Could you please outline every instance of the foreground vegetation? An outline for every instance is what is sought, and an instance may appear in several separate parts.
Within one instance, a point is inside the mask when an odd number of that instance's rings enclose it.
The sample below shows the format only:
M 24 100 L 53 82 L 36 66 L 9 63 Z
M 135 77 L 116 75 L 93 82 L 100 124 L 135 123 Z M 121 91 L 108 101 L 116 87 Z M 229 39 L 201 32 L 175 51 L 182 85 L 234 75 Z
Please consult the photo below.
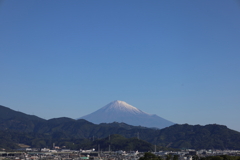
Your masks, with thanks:
M 179 160 L 179 156 L 177 155 L 167 155 L 164 157 L 158 156 L 150 152 L 146 152 L 143 157 L 142 157 L 138 160 Z M 211 156 L 203 157 L 199 157 L 195 155 L 195 156 L 192 157 L 193 160 L 240 160 L 240 156 L 233 156 L 227 155 Z
M 225 155 L 222 155 L 218 156 L 211 156 L 198 158 L 198 157 L 194 160 L 199 160 L 197 159 L 202 160 L 240 160 L 240 156 L 235 156 Z

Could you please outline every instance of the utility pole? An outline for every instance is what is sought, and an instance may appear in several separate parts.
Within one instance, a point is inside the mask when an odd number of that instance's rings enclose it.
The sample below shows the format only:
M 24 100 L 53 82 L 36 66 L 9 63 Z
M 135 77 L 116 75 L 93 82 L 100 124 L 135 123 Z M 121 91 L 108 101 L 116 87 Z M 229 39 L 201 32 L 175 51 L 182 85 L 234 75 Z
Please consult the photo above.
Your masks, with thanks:
M 98 143 L 98 157 L 100 157 L 100 145 Z
M 111 140 L 110 142 L 111 138 L 110 140 L 110 134 L 109 137 L 109 154 L 111 150 Z

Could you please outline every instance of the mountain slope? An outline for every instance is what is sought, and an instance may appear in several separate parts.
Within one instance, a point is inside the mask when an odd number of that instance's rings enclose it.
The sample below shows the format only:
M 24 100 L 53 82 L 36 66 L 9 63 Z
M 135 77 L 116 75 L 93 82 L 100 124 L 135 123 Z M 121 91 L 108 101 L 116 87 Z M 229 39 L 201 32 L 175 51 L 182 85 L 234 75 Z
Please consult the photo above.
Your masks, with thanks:
M 70 120 L 63 123 L 62 124 L 57 122 L 59 120 L 60 122 L 65 119 L 60 118 L 58 119 L 50 120 L 39 128 L 39 130 L 35 132 L 19 132 L 8 130 L 0 131 L 0 139 L 4 139 L 6 141 L 0 141 L 0 146 L 6 146 L 10 147 L 17 143 L 23 143 L 30 146 L 35 147 L 45 147 L 50 145 L 56 142 L 62 142 L 70 144 L 76 143 L 78 140 L 79 144 L 78 149 L 82 148 L 84 146 L 82 143 L 87 140 L 88 141 L 93 141 L 93 137 L 95 140 L 94 142 L 110 135 L 116 134 L 121 135 L 127 138 L 136 138 L 139 134 L 139 139 L 146 141 L 152 144 L 156 144 L 158 146 L 175 148 L 184 149 L 182 148 L 203 149 L 240 149 L 240 133 L 229 129 L 225 126 L 219 125 L 205 125 L 207 126 L 194 125 L 194 126 L 186 124 L 182 125 L 173 125 L 169 127 L 159 130 L 147 128 L 142 128 L 142 129 L 138 127 L 130 129 L 120 128 L 114 124 L 114 127 L 105 125 L 106 126 L 96 125 L 91 123 L 83 120 Z M 121 149 L 117 147 L 116 149 Z M 11 142 L 11 144 L 7 144 Z M 97 141 L 95 145 L 97 145 Z
M 21 112 L 15 111 L 11 109 L 0 105 L 0 130 L 13 129 L 11 130 L 19 131 L 32 132 L 37 124 L 46 121 L 43 119 L 33 115 L 29 115 Z
M 116 100 L 112 102 L 96 111 L 88 115 L 84 116 L 78 119 L 86 119 L 86 120 L 96 124 L 105 123 L 119 122 L 123 122 L 131 125 L 138 126 L 153 127 L 160 128 L 164 128 L 173 125 L 174 123 L 165 119 L 162 118 L 156 115 L 151 115 L 140 110 L 130 105 L 125 102 Z
M 2 120 L 6 120 L 14 118 L 23 118 L 29 120 L 43 120 L 43 119 L 33 115 L 29 115 L 21 112 L 15 111 L 11 109 L 4 106 L 0 105 L 0 117 Z
M 82 119 L 76 120 L 64 117 L 62 118 L 57 118 L 46 120 L 11 110 L 7 108 L 1 108 L 0 116 L 7 111 L 9 115 L 1 117 L 0 130 L 0 139 L 5 140 L 0 142 L 0 147 L 8 146 L 10 148 L 15 146 L 15 143 L 23 143 L 31 146 L 40 147 L 46 147 L 56 142 L 63 141 L 75 143 L 76 140 L 83 141 L 95 137 L 95 140 L 100 139 L 115 134 L 121 135 L 127 138 L 138 137 L 142 140 L 164 147 L 178 148 L 209 149 L 240 149 L 240 132 L 235 131 L 228 128 L 226 126 L 214 124 L 205 126 L 184 124 L 182 125 L 177 124 L 161 129 L 155 129 L 130 125 L 123 123 L 118 123 L 116 122 L 108 124 L 104 123 L 97 125 Z M 132 109 L 134 113 L 145 113 L 137 110 Z
M 161 145 L 170 147 L 175 148 L 180 148 L 209 149 L 236 149 L 240 147 L 240 132 L 235 131 L 230 129 L 223 125 L 214 124 L 204 125 L 206 126 L 196 125 L 192 125 L 185 124 L 181 125 L 174 125 L 160 130 L 155 140 L 158 142 L 157 145 Z

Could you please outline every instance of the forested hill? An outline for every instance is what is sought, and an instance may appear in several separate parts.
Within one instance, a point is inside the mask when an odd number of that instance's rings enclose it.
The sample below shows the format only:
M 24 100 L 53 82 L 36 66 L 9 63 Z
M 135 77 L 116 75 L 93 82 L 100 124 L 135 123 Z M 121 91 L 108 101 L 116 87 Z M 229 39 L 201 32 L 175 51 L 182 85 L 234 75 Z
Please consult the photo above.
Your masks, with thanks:
M 214 124 L 204 126 L 196 125 L 191 125 L 185 124 L 181 125 L 177 124 L 160 130 L 159 129 L 155 129 L 137 126 L 133 126 L 122 123 L 99 124 L 99 125 L 94 124 L 82 119 L 76 120 L 69 118 L 56 118 L 48 120 L 45 120 L 38 117 L 14 111 L 6 107 L 0 106 L 0 124 L 1 136 L 9 141 L 1 141 L 0 146 L 4 146 L 3 143 L 7 143 L 14 139 L 13 143 L 20 143 L 20 139 L 26 140 L 25 143 L 31 146 L 38 146 L 45 147 L 54 142 L 55 143 L 64 139 L 66 143 L 74 140 L 81 140 L 95 138 L 95 140 L 104 138 L 110 135 L 116 134 L 121 135 L 127 138 L 139 137 L 139 139 L 164 147 L 180 148 L 209 149 L 240 149 L 240 133 L 236 131 L 227 128 L 226 126 Z M 16 134 L 22 137 L 18 140 Z M 9 135 L 7 138 L 5 134 Z
M 0 105 L 0 116 L 1 120 L 6 120 L 14 118 L 16 118 L 30 120 L 43 121 L 44 119 L 38 117 L 33 115 L 29 115 L 18 111 L 15 111 L 7 107 Z
M 223 125 L 212 124 L 204 126 L 183 124 L 184 125 L 174 125 L 164 129 L 160 130 L 158 135 L 156 139 L 159 145 L 166 145 L 175 148 L 194 148 L 199 149 L 203 148 L 210 149 L 238 149 L 240 146 L 240 132 L 235 131 L 230 129 Z

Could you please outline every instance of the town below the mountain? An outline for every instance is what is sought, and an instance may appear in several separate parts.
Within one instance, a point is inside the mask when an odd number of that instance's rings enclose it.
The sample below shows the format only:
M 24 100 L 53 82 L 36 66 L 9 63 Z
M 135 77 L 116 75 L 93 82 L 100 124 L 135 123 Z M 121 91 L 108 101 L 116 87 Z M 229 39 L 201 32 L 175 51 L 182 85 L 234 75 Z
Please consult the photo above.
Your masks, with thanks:
M 196 150 L 190 149 L 175 151 L 159 151 L 149 152 L 127 151 L 121 151 L 123 150 L 115 151 L 95 151 L 95 149 L 87 150 L 79 150 L 61 149 L 56 146 L 55 149 L 41 148 L 43 149 L 31 148 L 24 148 L 12 151 L 3 151 L 5 150 L 0 151 L 0 160 L 81 160 L 85 159 L 100 160 L 240 160 L 240 150 Z

